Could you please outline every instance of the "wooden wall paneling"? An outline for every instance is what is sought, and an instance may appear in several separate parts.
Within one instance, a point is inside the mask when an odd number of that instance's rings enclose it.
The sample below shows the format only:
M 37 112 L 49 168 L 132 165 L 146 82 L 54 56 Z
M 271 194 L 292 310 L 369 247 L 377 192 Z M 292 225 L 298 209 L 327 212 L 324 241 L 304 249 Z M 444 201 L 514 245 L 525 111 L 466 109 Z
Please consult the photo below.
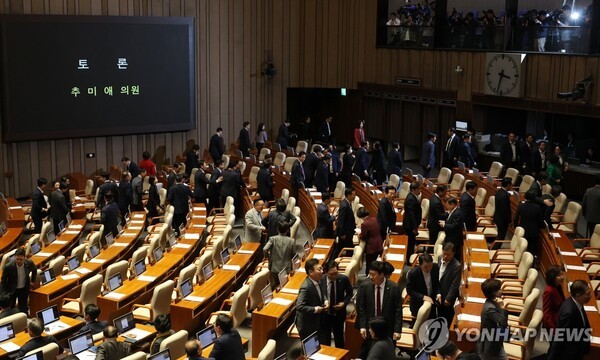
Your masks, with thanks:
M 44 14 L 45 12 L 45 0 L 31 0 L 31 14 Z M 19 14 L 19 12 L 15 12 L 16 9 L 13 9 L 11 4 L 10 14 L 11 13 Z M 86 2 L 87 1 L 81 1 L 84 6 Z M 13 0 L 8 3 L 13 3 Z
M 206 36 L 206 49 L 208 56 L 208 62 L 205 74 L 208 80 L 208 90 L 205 94 L 208 98 L 208 112 L 206 115 L 215 125 L 215 127 L 222 126 L 224 130 L 226 139 L 229 136 L 227 128 L 220 117 L 220 106 L 219 97 L 220 93 L 219 74 L 219 67 L 220 63 L 219 52 L 219 25 L 220 21 L 219 2 L 207 1 L 207 7 L 208 15 L 207 19 Z M 208 49 L 213 48 L 217 51 L 208 51 Z M 212 129 L 211 134 L 216 129 Z
M 76 15 L 78 12 L 78 1 L 74 0 L 66 0 L 66 14 L 71 15 Z M 27 13 L 28 12 L 30 11 L 26 9 Z
M 385 129 L 384 130 L 383 139 L 391 139 L 394 141 L 401 142 L 403 135 L 405 126 L 404 121 L 402 115 L 401 102 L 398 100 L 386 100 L 387 105 L 388 103 L 386 117 L 387 119 L 386 126 L 381 128 Z
M 120 10 L 120 4 L 118 3 L 122 2 L 126 4 L 126 1 L 112 0 L 106 0 L 106 13 L 110 16 L 116 16 L 121 15 Z
M 471 61 L 471 53 L 465 52 L 460 52 L 457 59 L 456 63 L 452 62 L 451 64 L 448 64 L 453 80 L 455 78 L 457 90 L 458 88 L 457 98 L 462 100 L 466 100 L 471 98 L 472 83 L 475 79 L 474 71 L 465 71 L 465 69 L 470 69 Z M 453 70 L 459 65 L 463 68 L 463 72 L 458 73 Z
M 83 147 L 82 149 L 83 153 L 85 174 L 92 174 L 96 172 L 98 168 L 97 157 L 91 158 L 87 158 L 84 154 L 91 153 L 96 153 L 96 149 L 95 142 L 93 138 L 83 138 Z
M 314 21 L 315 27 L 315 35 L 314 39 L 315 49 L 315 61 L 314 82 L 313 86 L 318 88 L 327 86 L 324 82 L 324 70 L 323 65 L 325 53 L 324 49 L 327 45 L 327 29 L 324 25 L 324 21 L 328 21 L 328 16 L 324 14 L 327 9 L 326 5 L 329 1 L 327 0 L 316 1 L 315 8 L 315 17 Z
M 600 74 L 598 70 L 599 66 L 599 62 L 597 57 L 591 57 L 586 59 L 584 72 L 584 76 L 592 75 L 595 80 L 597 79 L 599 74 Z M 598 95 L 597 86 L 592 86 L 591 89 L 592 93 L 590 97 L 590 103 L 598 105 L 600 102 L 598 99 Z
M 30 144 L 25 142 L 21 142 L 16 144 L 16 158 L 17 164 L 15 164 L 15 180 L 18 184 L 17 185 L 17 190 L 22 189 L 27 193 L 31 193 L 31 189 L 34 182 L 33 178 L 32 165 L 33 161 L 37 166 L 37 159 L 33 159 L 31 152 Z
M 119 156 L 121 157 L 125 156 L 129 157 L 133 161 L 137 163 L 141 160 L 141 154 L 137 154 L 131 153 L 126 152 L 124 146 L 124 136 L 112 136 L 110 139 L 110 146 L 112 150 L 112 156 L 108 159 L 112 159 L 111 163 L 120 160 Z M 150 154 L 153 154 L 152 150 Z
M 262 0 L 257 0 L 253 4 L 251 1 L 251 13 L 249 18 L 252 23 L 251 40 L 250 38 L 251 50 L 250 56 L 251 60 L 251 66 L 254 76 L 251 80 L 250 109 L 251 113 L 256 117 L 259 117 L 259 106 L 258 102 L 259 96 L 259 82 L 262 81 L 262 77 L 261 72 L 263 64 L 263 60 L 262 58 L 264 54 L 259 50 L 258 45 L 260 42 L 261 35 L 259 30 L 260 20 L 262 9 L 258 7 Z M 265 119 L 267 123 L 271 124 L 271 119 Z
M 17 0 L 15 1 L 9 1 L 9 10 L 11 14 L 23 14 L 23 9 L 24 11 L 23 4 L 23 0 Z
M 13 188 L 13 182 L 14 174 L 12 168 L 12 156 L 9 156 L 11 146 L 5 144 L 1 144 L 0 147 L 2 150 L 1 158 L 2 156 L 2 162 L 0 165 L 1 168 L 0 179 L 2 179 L 2 185 L 3 191 L 7 196 L 14 193 Z
M 243 72 L 244 68 L 243 64 L 244 60 L 243 52 L 244 48 L 243 43 L 243 30 L 244 26 L 243 9 L 243 4 L 239 1 L 230 0 L 229 3 L 230 12 L 229 25 L 230 61 L 230 70 L 231 75 L 229 79 L 230 96 L 231 100 L 230 105 L 231 108 L 230 113 L 234 120 L 239 124 L 246 120 L 251 122 L 251 129 L 250 134 L 256 127 L 257 123 L 255 123 L 253 118 L 244 118 L 244 90 L 243 85 L 244 77 Z
M 340 16 L 340 0 L 328 0 L 328 16 L 324 19 L 325 27 L 327 30 L 327 41 L 324 45 L 324 53 L 326 53 L 326 63 L 322 65 L 325 70 L 325 77 L 328 87 L 340 87 L 339 68 L 339 61 L 340 43 L 342 40 L 339 30 Z
M 365 23 L 363 30 L 360 35 L 364 39 L 365 47 L 365 64 L 366 68 L 365 71 L 366 78 L 374 79 L 375 69 L 377 65 L 374 61 L 375 57 L 368 55 L 373 52 L 372 48 L 375 48 L 376 34 L 376 29 L 377 7 L 375 1 L 363 1 L 359 3 L 363 8 L 361 13 Z
M 420 55 L 420 60 L 422 63 L 422 86 L 426 88 L 433 88 L 434 82 L 434 78 L 435 66 L 434 57 L 430 56 L 430 52 L 423 51 Z
M 304 22 L 304 55 L 304 65 L 303 63 L 304 72 L 301 86 L 306 87 L 314 87 L 316 82 L 315 80 L 316 62 L 316 43 L 315 39 L 316 37 L 315 31 L 316 25 L 316 0 L 304 0 L 304 15 L 305 13 Z
M 64 4 L 63 0 L 48 0 L 48 5 L 49 9 L 48 14 L 55 15 L 65 14 L 66 12 L 64 8 Z
M 285 74 L 289 68 L 286 61 L 284 60 L 286 51 L 285 50 L 286 46 L 284 40 L 284 28 L 288 27 L 287 21 L 288 17 L 284 14 L 284 1 L 278 0 L 269 0 L 272 2 L 271 27 L 271 40 L 269 44 L 266 48 L 272 50 L 272 57 L 275 63 L 276 68 L 278 71 L 277 75 L 272 79 L 271 84 L 268 88 L 272 99 L 270 116 L 274 122 L 280 121 L 285 115 L 285 110 L 286 87 Z
M 363 10 L 364 10 L 363 1 L 356 1 L 355 6 L 356 12 L 354 16 L 356 16 L 356 22 L 355 26 L 356 31 L 354 40 L 357 44 L 354 53 L 350 56 L 355 56 L 356 60 L 355 71 L 357 75 L 355 81 L 365 80 L 366 81 L 372 81 L 373 77 L 366 76 L 366 62 L 365 58 L 375 56 L 372 52 L 367 55 L 365 40 L 366 21 Z M 376 54 L 381 53 L 381 50 L 376 52 Z
M 103 12 L 102 1 L 104 0 L 91 0 L 91 15 L 106 15 L 106 11 L 104 10 Z
M 110 165 L 112 165 L 109 161 L 107 151 L 107 137 L 96 137 L 95 140 L 96 164 L 97 169 L 102 169 L 107 172 L 110 168 Z
M 46 140 L 37 142 L 37 153 L 32 151 L 32 155 L 35 157 L 35 161 L 38 165 L 36 171 L 39 177 L 40 176 L 46 177 L 49 181 L 56 177 L 56 167 L 55 160 L 56 158 L 52 156 L 53 154 L 51 141 Z M 34 160 L 32 157 L 32 166 L 34 166 Z M 31 142 L 31 144 L 36 144 L 35 142 Z M 33 176 L 35 171 L 32 171 Z
M 29 179 L 18 179 L 21 181 L 21 185 L 25 185 L 27 188 L 31 188 L 31 184 L 35 184 L 35 179 L 41 177 L 45 177 L 49 180 L 47 174 L 41 175 L 40 172 L 40 165 L 41 161 L 39 157 L 39 142 L 28 142 L 23 144 L 28 147 L 29 158 L 25 160 L 24 165 L 30 169 L 30 174 Z
M 219 25 L 216 39 L 218 42 L 218 72 L 213 73 L 218 75 L 216 79 L 219 86 L 219 92 L 212 94 L 218 99 L 219 109 L 217 114 L 223 124 L 227 149 L 234 138 L 235 140 L 236 128 L 228 108 L 229 92 L 229 62 L 231 58 L 229 55 L 229 34 L 228 30 L 229 22 L 229 5 L 228 1 L 218 1 L 218 17 L 210 19 Z
M 288 87 L 298 87 L 300 82 L 300 44 L 302 36 L 300 19 L 303 16 L 300 11 L 302 0 L 289 0 L 290 7 L 288 12 L 283 15 L 286 16 L 288 22 L 289 36 L 284 40 L 288 43 L 286 45 L 289 49 L 289 61 L 285 63 L 288 64 L 288 68 L 286 72 L 289 79 Z

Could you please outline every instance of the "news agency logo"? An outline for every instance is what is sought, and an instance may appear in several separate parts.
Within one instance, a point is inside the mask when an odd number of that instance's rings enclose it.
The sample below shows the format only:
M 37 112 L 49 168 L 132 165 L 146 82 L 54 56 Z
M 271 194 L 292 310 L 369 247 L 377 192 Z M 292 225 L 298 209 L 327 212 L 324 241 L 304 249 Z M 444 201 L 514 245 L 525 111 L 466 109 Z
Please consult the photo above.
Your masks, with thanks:
M 425 321 L 419 329 L 418 336 L 419 341 L 423 346 L 423 350 L 428 353 L 432 353 L 447 343 L 449 337 L 448 324 L 446 319 L 439 316 L 438 318 Z

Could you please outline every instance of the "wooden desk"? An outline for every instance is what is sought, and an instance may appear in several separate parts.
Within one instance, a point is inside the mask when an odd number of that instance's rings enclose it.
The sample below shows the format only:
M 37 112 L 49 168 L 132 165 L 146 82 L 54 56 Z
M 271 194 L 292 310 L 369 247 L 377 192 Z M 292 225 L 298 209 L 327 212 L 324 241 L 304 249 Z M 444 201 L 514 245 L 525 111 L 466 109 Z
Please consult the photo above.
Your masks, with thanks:
M 172 323 L 172 328 L 176 331 L 184 329 L 190 333 L 203 326 L 209 315 L 214 311 L 218 309 L 223 301 L 228 298 L 230 293 L 240 286 L 253 271 L 258 261 L 258 250 L 261 244 L 257 243 L 243 243 L 241 250 L 252 252 L 248 254 L 238 252 L 231 255 L 227 265 L 237 265 L 241 267 L 239 271 L 226 270 L 219 268 L 215 270 L 213 276 L 207 281 L 201 284 L 195 284 L 193 292 L 188 296 L 193 296 L 198 298 L 202 298 L 202 301 L 192 301 L 184 299 L 177 302 L 171 303 L 170 307 Z
M 276 303 L 272 301 L 260 309 L 254 310 L 252 317 L 253 321 L 252 326 L 252 356 L 257 357 L 259 353 L 266 344 L 269 338 L 273 338 L 278 331 L 282 330 L 283 325 L 287 320 L 292 318 L 293 311 L 295 310 L 295 303 L 297 296 L 298 290 L 306 277 L 304 270 L 304 261 L 300 267 L 299 271 L 292 276 L 282 290 L 273 294 L 274 298 L 282 299 L 283 302 L 290 301 L 285 305 Z M 334 239 L 318 239 L 307 258 L 308 259 L 318 256 L 322 263 L 326 261 L 330 255 L 334 243 Z
M 23 209 L 20 203 L 14 198 L 8 198 L 7 201 L 8 209 L 8 213 L 6 221 L 8 227 L 18 228 L 22 228 L 25 224 L 25 214 Z

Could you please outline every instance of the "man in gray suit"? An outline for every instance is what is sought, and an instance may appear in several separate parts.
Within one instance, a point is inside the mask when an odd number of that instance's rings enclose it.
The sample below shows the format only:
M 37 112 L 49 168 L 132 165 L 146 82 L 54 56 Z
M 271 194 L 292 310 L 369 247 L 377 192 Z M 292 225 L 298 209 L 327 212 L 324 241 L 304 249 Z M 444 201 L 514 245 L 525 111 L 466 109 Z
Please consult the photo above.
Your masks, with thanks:
M 262 238 L 262 233 L 267 230 L 262 224 L 262 217 L 261 213 L 264 207 L 264 200 L 258 198 L 253 201 L 254 207 L 246 212 L 244 220 L 245 228 L 245 241 L 248 242 L 260 243 Z
M 600 175 L 595 176 L 595 186 L 587 189 L 584 195 L 582 203 L 582 212 L 584 217 L 587 221 L 587 232 L 586 236 L 588 237 L 592 235 L 594 231 L 595 226 L 600 223 Z
M 143 186 L 143 180 L 146 175 L 146 169 L 140 169 L 140 173 L 134 178 L 131 183 L 133 192 L 132 201 L 130 206 L 132 211 L 141 211 L 144 209 L 142 200 Z
M 262 250 L 266 253 L 266 256 L 269 260 L 269 270 L 271 271 L 273 288 L 279 286 L 279 280 L 278 275 L 281 270 L 285 269 L 289 274 L 291 269 L 291 260 L 296 253 L 295 250 L 295 241 L 286 235 L 289 228 L 288 222 L 282 221 L 278 225 L 278 229 L 279 235 L 270 237 L 267 243 Z
M 104 338 L 104 342 L 98 346 L 96 356 L 96 360 L 119 360 L 131 354 L 131 348 L 130 344 L 122 341 L 117 341 L 118 331 L 114 326 L 107 326 L 103 332 Z
M 461 264 L 455 257 L 455 245 L 451 242 L 446 242 L 442 248 L 443 253 L 438 260 L 438 264 L 440 264 L 439 275 L 439 284 L 438 293 L 435 300 L 440 304 L 438 310 L 438 314 L 447 320 L 447 324 L 449 327 L 454 316 L 454 304 L 459 294 L 459 289 L 461 277 Z
M 319 343 L 326 343 L 326 336 L 323 324 L 325 314 L 329 307 L 325 283 L 321 282 L 323 274 L 322 266 L 319 264 L 319 260 L 312 258 L 305 262 L 305 269 L 307 276 L 299 289 L 298 296 L 296 303 L 296 310 L 297 310 L 295 322 L 297 328 L 301 339 L 304 339 L 316 331 L 318 332 Z

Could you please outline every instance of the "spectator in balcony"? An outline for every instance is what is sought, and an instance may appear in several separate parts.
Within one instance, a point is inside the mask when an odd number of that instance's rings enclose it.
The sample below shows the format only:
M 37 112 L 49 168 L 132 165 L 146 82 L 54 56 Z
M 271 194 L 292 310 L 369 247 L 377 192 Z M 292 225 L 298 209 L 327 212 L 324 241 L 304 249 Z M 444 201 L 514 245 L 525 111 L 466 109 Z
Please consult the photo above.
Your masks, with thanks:
M 397 18 L 397 14 L 395 12 L 391 12 L 393 13 L 390 13 L 390 17 L 389 21 L 387 21 L 386 25 L 389 26 L 400 26 L 401 24 L 400 20 Z
M 493 49 L 494 45 L 496 30 L 496 23 L 497 23 L 495 14 L 493 10 L 489 9 L 488 11 L 484 13 L 485 15 L 483 19 L 483 49 Z
M 548 23 L 547 19 L 548 19 L 546 11 L 542 10 L 538 12 L 535 22 L 535 37 L 534 50 L 541 52 L 545 52 L 545 47 L 546 39 L 548 35 Z

